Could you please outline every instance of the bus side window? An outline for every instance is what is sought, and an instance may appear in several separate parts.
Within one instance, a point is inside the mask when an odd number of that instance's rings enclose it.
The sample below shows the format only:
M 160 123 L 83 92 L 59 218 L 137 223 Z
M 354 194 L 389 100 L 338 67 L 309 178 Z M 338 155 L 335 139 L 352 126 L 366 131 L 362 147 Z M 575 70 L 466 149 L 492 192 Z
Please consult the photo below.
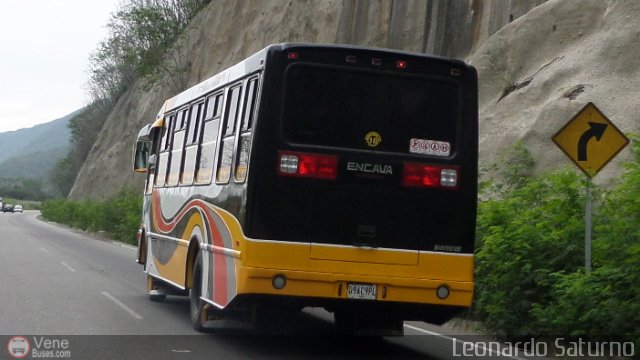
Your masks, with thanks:
M 157 162 L 159 153 L 160 145 L 163 139 L 164 129 L 164 123 L 162 127 L 158 127 L 153 129 L 152 138 L 153 139 L 149 155 L 149 170 L 147 173 L 146 189 L 145 194 L 151 194 L 155 185 L 155 175 L 157 171 Z M 155 164 L 151 164 L 151 157 L 155 158 L 154 163 Z M 166 123 L 166 119 L 164 122 Z
M 167 176 L 166 185 L 169 186 L 176 186 L 180 177 L 186 128 L 188 120 L 187 117 L 187 109 L 182 109 L 177 114 L 175 128 L 173 135 L 173 139 L 171 143 L 171 153 L 169 161 L 169 171 Z
M 224 132 L 223 136 L 216 174 L 216 183 L 221 184 L 225 184 L 229 182 L 231 174 L 233 149 L 235 137 L 234 136 L 234 130 L 237 116 L 239 112 L 239 104 L 240 100 L 241 86 L 239 85 L 232 88 L 229 92 L 226 105 L 224 119 L 222 128 Z
M 194 184 L 193 183 L 195 172 L 198 149 L 199 134 L 201 130 L 200 122 L 202 116 L 201 114 L 204 107 L 204 101 L 191 105 L 190 112 L 190 119 L 186 135 L 186 145 L 184 153 L 184 162 L 181 180 L 181 184 L 188 185 Z
M 213 176 L 213 166 L 216 147 L 223 104 L 223 94 L 219 93 L 208 97 L 205 103 L 204 118 L 202 125 L 202 129 L 199 140 L 199 152 L 197 161 L 196 178 L 195 180 L 196 184 L 210 184 Z
M 244 107 L 242 121 L 240 128 L 240 138 L 238 148 L 236 155 L 235 180 L 237 182 L 244 182 L 246 179 L 248 167 L 250 148 L 251 131 L 257 99 L 257 92 L 258 78 L 253 78 L 248 81 L 247 88 L 245 95 Z
M 165 117 L 166 121 L 163 127 L 162 132 L 162 138 L 160 142 L 159 149 L 159 154 L 156 167 L 155 178 L 155 183 L 156 187 L 161 187 L 165 185 L 166 176 L 168 167 L 167 168 L 168 163 L 171 138 L 173 134 L 173 128 L 175 124 L 175 114 Z

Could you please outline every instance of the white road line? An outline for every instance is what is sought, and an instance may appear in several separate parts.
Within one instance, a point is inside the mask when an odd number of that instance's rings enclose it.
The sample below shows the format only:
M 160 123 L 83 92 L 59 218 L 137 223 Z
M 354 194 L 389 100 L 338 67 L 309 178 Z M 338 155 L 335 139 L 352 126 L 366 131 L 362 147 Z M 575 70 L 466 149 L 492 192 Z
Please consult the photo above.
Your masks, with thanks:
M 127 306 L 116 298 L 112 296 L 112 295 L 108 293 L 103 291 L 102 294 L 124 310 L 136 319 L 140 320 L 144 318 L 143 317 Z
M 525 359 L 514 356 L 508 356 L 504 355 L 502 351 L 498 350 L 497 352 L 490 348 L 486 348 L 483 344 L 474 343 L 461 340 L 448 336 L 417 327 L 412 325 L 404 324 L 404 327 L 429 335 L 437 336 L 438 337 L 449 340 L 453 342 L 464 343 L 472 343 L 475 349 L 482 348 L 484 353 L 488 353 L 500 357 L 504 357 L 519 360 L 527 360 Z
M 410 325 L 406 324 L 404 324 L 404 327 L 420 332 L 424 333 L 428 335 L 432 335 L 437 336 L 448 339 L 452 341 L 454 340 L 454 339 L 444 335 L 434 332 L 424 329 Z
M 65 262 L 61 262 L 62 265 L 72 272 L 73 272 L 77 271 Z
M 123 247 L 133 251 L 137 251 L 137 247 L 131 246 L 133 245 L 126 244 L 118 241 L 112 240 L 111 243 L 117 246 Z
M 50 253 L 49 252 L 46 248 L 40 248 L 40 250 L 46 253 Z

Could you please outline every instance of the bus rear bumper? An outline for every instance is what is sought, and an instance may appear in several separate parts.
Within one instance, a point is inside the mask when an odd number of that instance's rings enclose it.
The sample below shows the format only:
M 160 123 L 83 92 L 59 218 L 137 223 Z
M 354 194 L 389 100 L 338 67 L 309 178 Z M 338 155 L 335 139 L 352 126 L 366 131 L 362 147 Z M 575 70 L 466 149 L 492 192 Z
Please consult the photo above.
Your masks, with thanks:
M 330 300 L 351 300 L 348 291 L 349 284 L 356 284 L 373 285 L 376 290 L 375 299 L 363 300 L 370 302 L 396 302 L 442 306 L 469 307 L 472 303 L 474 283 L 468 282 L 386 276 L 361 274 L 357 275 L 352 274 L 283 270 L 239 266 L 237 273 L 237 294 L 259 294 L 306 298 L 320 298 Z M 438 289 L 446 286 L 449 295 L 444 298 L 438 297 Z M 277 288 L 281 284 L 284 278 L 284 284 L 283 288 Z M 446 292 L 441 289 L 441 295 Z

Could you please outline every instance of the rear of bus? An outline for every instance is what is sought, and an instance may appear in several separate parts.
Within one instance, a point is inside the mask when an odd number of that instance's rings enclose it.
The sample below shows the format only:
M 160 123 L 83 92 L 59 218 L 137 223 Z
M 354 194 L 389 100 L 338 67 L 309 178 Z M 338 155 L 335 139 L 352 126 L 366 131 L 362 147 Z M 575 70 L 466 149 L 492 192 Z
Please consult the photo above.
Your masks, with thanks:
M 477 187 L 477 76 L 474 68 L 459 61 L 398 52 L 329 46 L 281 45 L 269 48 L 266 59 L 260 108 L 256 123 L 249 172 L 245 229 L 247 240 L 239 273 L 238 293 L 277 295 L 298 306 L 320 306 L 352 318 L 383 317 L 385 321 L 416 320 L 442 323 L 471 304 L 473 292 L 473 256 Z

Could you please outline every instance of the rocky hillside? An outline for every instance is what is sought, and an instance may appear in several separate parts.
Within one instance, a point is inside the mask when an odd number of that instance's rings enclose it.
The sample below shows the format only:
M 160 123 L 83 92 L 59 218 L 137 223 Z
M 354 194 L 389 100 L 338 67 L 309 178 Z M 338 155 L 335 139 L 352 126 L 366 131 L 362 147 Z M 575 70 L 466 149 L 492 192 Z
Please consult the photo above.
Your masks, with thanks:
M 481 163 L 492 162 L 498 149 L 523 138 L 542 169 L 568 163 L 548 138 L 586 102 L 593 101 L 624 131 L 638 131 L 633 118 L 638 77 L 638 48 L 632 44 L 639 39 L 640 27 L 635 25 L 640 3 L 621 0 L 547 1 L 475 0 L 444 2 L 436 0 L 339 1 L 335 0 L 256 1 L 221 0 L 213 2 L 194 19 L 169 58 L 175 71 L 151 90 L 142 79 L 122 97 L 108 119 L 101 134 L 78 177 L 70 196 L 75 199 L 86 197 L 103 198 L 128 185 L 142 187 L 143 177 L 133 175 L 129 170 L 132 146 L 139 128 L 154 118 L 163 101 L 181 90 L 176 78 L 185 78 L 189 87 L 271 43 L 290 42 L 344 43 L 394 48 L 466 59 L 479 68 L 481 85 Z M 615 177 L 617 167 L 610 165 L 600 181 Z
M 640 21 L 640 2 L 620 0 L 606 1 L 595 0 L 575 1 L 554 0 L 536 7 L 524 16 L 507 25 L 480 46 L 468 59 L 479 70 L 480 92 L 480 144 L 482 161 L 489 161 L 498 150 L 521 138 L 535 157 L 538 170 L 546 170 L 571 163 L 549 138 L 589 102 L 593 103 L 624 133 L 638 133 L 640 104 L 637 100 L 640 94 Z M 604 185 L 613 182 L 621 173 L 621 162 L 630 159 L 630 151 L 626 148 L 593 180 Z

